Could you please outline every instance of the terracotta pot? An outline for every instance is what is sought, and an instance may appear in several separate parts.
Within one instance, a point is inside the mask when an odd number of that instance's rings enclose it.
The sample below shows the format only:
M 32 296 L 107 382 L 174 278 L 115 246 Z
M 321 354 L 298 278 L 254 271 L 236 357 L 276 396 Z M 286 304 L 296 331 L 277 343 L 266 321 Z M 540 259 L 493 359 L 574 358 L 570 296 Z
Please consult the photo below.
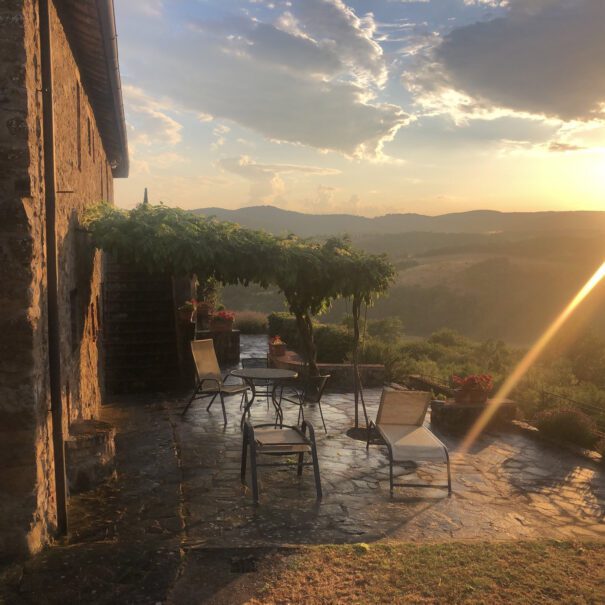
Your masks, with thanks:
M 285 355 L 287 350 L 286 345 L 287 347 L 286 343 L 282 343 L 280 344 L 269 344 L 269 351 L 271 356 L 274 357 L 280 357 Z

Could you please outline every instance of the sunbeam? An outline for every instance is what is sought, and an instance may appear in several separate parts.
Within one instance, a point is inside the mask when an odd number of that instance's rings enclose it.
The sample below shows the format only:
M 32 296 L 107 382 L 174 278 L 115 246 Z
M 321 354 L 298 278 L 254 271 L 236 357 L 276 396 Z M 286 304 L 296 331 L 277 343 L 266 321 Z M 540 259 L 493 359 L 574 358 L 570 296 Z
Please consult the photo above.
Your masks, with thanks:
M 470 429 L 462 443 L 459 453 L 466 453 L 480 434 L 487 425 L 502 403 L 506 399 L 553 338 L 575 310 L 605 276 L 605 261 L 550 325 L 522 359 L 505 381 L 494 397 L 490 401 L 481 415 Z

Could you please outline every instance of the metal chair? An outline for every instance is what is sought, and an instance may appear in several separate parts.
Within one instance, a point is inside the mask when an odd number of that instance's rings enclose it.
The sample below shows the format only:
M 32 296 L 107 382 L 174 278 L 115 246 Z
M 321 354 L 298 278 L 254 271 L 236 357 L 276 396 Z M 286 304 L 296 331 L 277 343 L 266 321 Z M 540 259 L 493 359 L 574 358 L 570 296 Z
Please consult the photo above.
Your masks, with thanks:
M 299 406 L 298 424 L 305 420 L 304 415 L 304 406 L 307 404 L 317 404 L 319 409 L 324 430 L 327 434 L 327 428 L 325 422 L 321 405 L 321 400 L 329 379 L 332 375 L 313 376 L 307 375 L 303 375 L 297 384 L 289 385 L 282 385 L 280 392 L 280 402 L 287 401 Z M 283 395 L 284 388 L 289 387 L 295 392 L 296 400 Z
M 297 455 L 297 475 L 301 477 L 304 466 L 313 466 L 317 497 L 318 501 L 323 498 L 315 437 L 313 426 L 305 420 L 300 427 L 294 426 L 284 426 L 277 428 L 272 424 L 265 424 L 253 426 L 250 420 L 246 420 L 243 436 L 241 471 L 241 484 L 246 485 L 246 471 L 248 450 L 249 450 L 252 479 L 253 500 L 256 505 L 259 501 L 259 494 L 257 468 L 261 466 L 269 467 L 284 466 L 293 466 L 287 462 L 279 463 L 260 463 L 256 460 L 259 455 L 284 456 Z M 310 454 L 311 462 L 304 462 L 304 454 Z
M 422 391 L 407 391 L 383 389 L 376 422 L 370 421 L 367 438 L 366 449 L 369 449 L 372 431 L 378 432 L 388 449 L 390 472 L 390 492 L 392 496 L 395 485 L 403 487 L 442 487 L 448 489 L 448 497 L 452 492 L 449 454 L 446 446 L 429 430 L 423 424 L 431 397 L 430 393 Z M 395 462 L 416 461 L 434 461 L 445 462 L 447 466 L 447 485 L 442 485 L 403 483 L 395 484 L 393 476 L 393 466 Z
M 229 375 L 221 376 L 221 374 L 212 339 L 205 340 L 195 340 L 191 342 L 191 348 L 196 368 L 197 379 L 194 392 L 180 415 L 183 417 L 195 399 L 210 397 L 211 401 L 206 408 L 208 412 L 218 395 L 220 398 L 225 426 L 227 422 L 227 418 L 224 400 L 225 395 L 230 396 L 240 394 L 247 398 L 249 387 L 243 384 L 229 385 L 224 384 Z

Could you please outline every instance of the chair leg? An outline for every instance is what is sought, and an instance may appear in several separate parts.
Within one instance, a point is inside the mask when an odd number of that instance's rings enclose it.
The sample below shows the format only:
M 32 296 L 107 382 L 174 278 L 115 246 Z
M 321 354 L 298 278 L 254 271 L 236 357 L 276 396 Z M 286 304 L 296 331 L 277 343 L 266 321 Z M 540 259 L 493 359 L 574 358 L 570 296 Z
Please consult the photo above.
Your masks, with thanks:
M 317 499 L 321 500 L 323 496 L 321 484 L 319 464 L 318 463 L 318 456 L 315 441 L 313 438 L 312 445 L 312 457 L 314 474 L 316 486 L 317 495 Z
M 218 391 L 211 399 L 206 409 L 206 411 L 209 411 L 211 407 L 215 400 L 218 393 Z
M 450 497 L 452 493 L 452 486 L 451 475 L 450 460 L 448 451 L 445 448 L 446 460 L 447 467 L 448 485 L 448 497 Z
M 321 401 L 319 401 L 318 404 L 321 418 L 325 433 L 327 434 L 327 428 L 325 422 L 321 405 Z
M 297 475 L 300 477 L 302 474 L 303 470 L 304 452 L 300 452 L 298 456 Z
M 245 484 L 247 459 L 248 439 L 248 432 L 247 427 L 244 427 L 242 451 L 241 471 L 240 475 L 242 484 Z
M 228 422 L 227 419 L 225 404 L 224 400 L 224 396 L 222 392 L 222 391 L 219 392 L 221 403 L 223 416 L 224 420 L 224 424 L 227 425 Z
M 393 496 L 394 488 L 393 467 L 393 461 L 391 455 L 390 457 L 389 463 L 390 467 L 389 471 L 390 487 L 390 493 L 391 497 Z
M 185 407 L 181 412 L 181 416 L 184 416 L 185 414 L 188 410 L 195 398 L 199 390 L 201 385 L 198 383 L 195 387 L 193 392 Z
M 258 479 L 257 474 L 256 447 L 254 441 L 250 439 L 250 456 L 251 470 L 252 480 L 253 500 L 255 505 L 258 505 L 259 501 Z

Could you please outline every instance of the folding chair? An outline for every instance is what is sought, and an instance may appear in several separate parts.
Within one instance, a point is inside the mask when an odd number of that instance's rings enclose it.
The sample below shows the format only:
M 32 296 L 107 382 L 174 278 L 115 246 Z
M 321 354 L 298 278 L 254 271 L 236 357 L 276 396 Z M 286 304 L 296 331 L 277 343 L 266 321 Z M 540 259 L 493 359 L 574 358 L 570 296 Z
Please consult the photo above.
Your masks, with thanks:
M 302 375 L 298 382 L 291 385 L 282 385 L 280 393 L 280 403 L 286 401 L 299 406 L 298 423 L 305 420 L 304 415 L 304 406 L 307 404 L 317 404 L 318 406 L 324 430 L 327 435 L 327 428 L 325 422 L 321 405 L 322 397 L 331 375 L 314 376 Z M 296 399 L 292 399 L 283 395 L 284 388 L 289 388 L 294 391 Z
M 322 498 L 322 491 L 314 429 L 309 422 L 303 421 L 301 427 L 291 426 L 285 426 L 277 428 L 272 424 L 265 424 L 253 426 L 250 420 L 246 420 L 243 436 L 241 471 L 241 481 L 245 486 L 246 480 L 246 468 L 248 451 L 249 449 L 252 480 L 253 500 L 256 505 L 259 501 L 259 494 L 257 470 L 258 466 L 290 466 L 287 461 L 282 463 L 259 463 L 256 458 L 262 454 L 277 456 L 297 456 L 297 475 L 301 477 L 304 466 L 313 465 L 317 496 L 318 501 Z M 304 454 L 310 454 L 312 462 L 304 462 Z
M 382 395 L 377 416 L 376 422 L 370 422 L 367 440 L 366 449 L 369 448 L 372 432 L 376 430 L 388 448 L 390 471 L 390 492 L 392 496 L 395 485 L 405 487 L 442 487 L 448 489 L 448 496 L 452 492 L 449 454 L 445 445 L 429 430 L 423 425 L 431 396 L 429 392 L 417 391 L 405 391 L 384 389 Z M 401 483 L 395 484 L 393 476 L 393 466 L 395 462 L 416 461 L 437 461 L 446 463 L 448 480 L 447 485 Z
M 207 407 L 208 412 L 218 395 L 220 399 L 225 426 L 227 422 L 227 418 L 224 400 L 225 395 L 230 396 L 243 393 L 246 398 L 249 387 L 243 384 L 229 385 L 224 384 L 229 374 L 222 378 L 212 339 L 205 340 L 195 340 L 191 342 L 191 348 L 196 368 L 197 380 L 194 392 L 180 415 L 184 416 L 194 400 L 210 396 L 210 402 Z

